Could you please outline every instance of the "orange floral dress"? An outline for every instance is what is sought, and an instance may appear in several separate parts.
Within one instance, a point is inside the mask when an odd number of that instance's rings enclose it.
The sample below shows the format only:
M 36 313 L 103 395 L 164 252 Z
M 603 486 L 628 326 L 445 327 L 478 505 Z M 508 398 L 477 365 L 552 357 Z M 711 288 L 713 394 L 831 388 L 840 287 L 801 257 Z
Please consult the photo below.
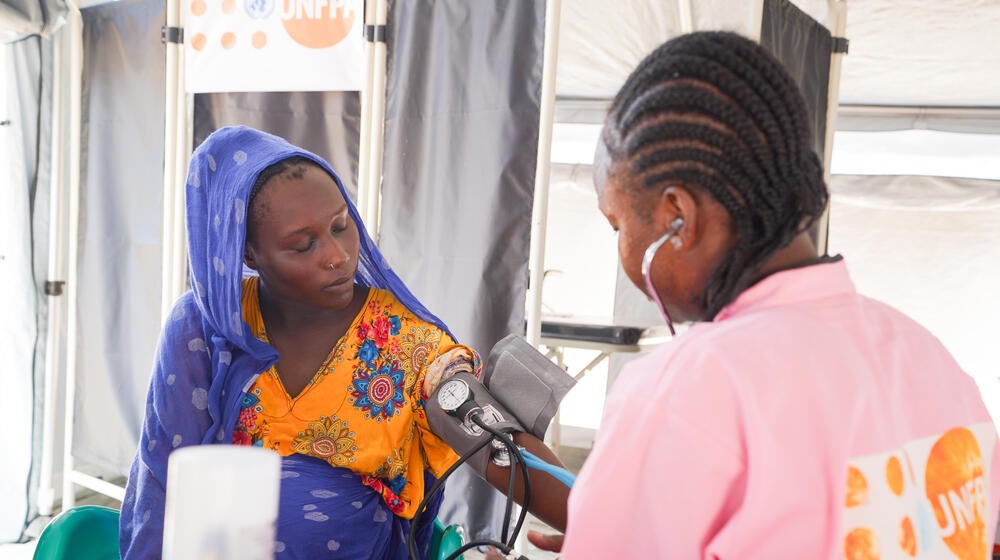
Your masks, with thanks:
M 307 386 L 294 399 L 288 395 L 274 366 L 260 374 L 246 393 L 234 433 L 234 444 L 264 446 L 284 456 L 299 454 L 320 458 L 333 466 L 348 468 L 361 475 L 362 482 L 379 492 L 391 511 L 402 518 L 412 518 L 424 494 L 424 470 L 438 477 L 458 459 L 454 451 L 429 430 L 422 395 L 422 385 L 427 364 L 457 345 L 447 333 L 410 313 L 389 291 L 371 288 L 362 309 Z M 259 339 L 268 341 L 258 300 L 258 277 L 243 279 L 242 316 Z

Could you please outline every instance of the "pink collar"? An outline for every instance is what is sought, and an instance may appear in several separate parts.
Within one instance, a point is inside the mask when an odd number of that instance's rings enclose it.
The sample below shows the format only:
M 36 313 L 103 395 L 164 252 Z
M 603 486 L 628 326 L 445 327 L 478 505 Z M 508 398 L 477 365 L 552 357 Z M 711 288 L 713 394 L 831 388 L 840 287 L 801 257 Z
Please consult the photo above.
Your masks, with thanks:
M 843 259 L 836 261 L 785 270 L 774 273 L 742 292 L 736 299 L 717 314 L 712 322 L 717 322 L 757 310 L 809 301 L 813 301 L 844 294 L 855 294 L 856 290 Z

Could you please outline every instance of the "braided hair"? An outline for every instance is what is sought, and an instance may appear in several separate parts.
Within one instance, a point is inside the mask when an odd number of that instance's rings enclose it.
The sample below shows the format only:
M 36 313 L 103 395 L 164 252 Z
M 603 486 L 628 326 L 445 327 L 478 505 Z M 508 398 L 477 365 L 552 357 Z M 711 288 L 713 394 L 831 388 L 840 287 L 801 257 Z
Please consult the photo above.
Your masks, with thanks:
M 291 179 L 300 179 L 304 176 L 307 166 L 312 166 L 322 170 L 322 167 L 312 160 L 303 156 L 293 156 L 274 163 L 265 168 L 259 173 L 249 194 L 247 207 L 250 211 L 247 226 L 247 239 L 252 241 L 256 230 L 256 224 L 264 217 L 268 209 L 264 206 L 259 204 L 255 206 L 254 202 L 261 191 L 272 178 L 279 176 L 285 176 Z
M 669 185 L 682 185 L 706 191 L 724 207 L 733 220 L 737 243 L 715 268 L 700 302 L 708 318 L 713 316 L 745 289 L 768 258 L 814 224 L 829 201 L 821 163 L 813 150 L 806 108 L 798 88 L 779 62 L 753 41 L 729 32 L 697 32 L 672 39 L 649 54 L 630 75 L 612 103 L 602 137 L 603 148 L 610 157 L 611 172 L 627 171 L 631 185 L 660 192 Z

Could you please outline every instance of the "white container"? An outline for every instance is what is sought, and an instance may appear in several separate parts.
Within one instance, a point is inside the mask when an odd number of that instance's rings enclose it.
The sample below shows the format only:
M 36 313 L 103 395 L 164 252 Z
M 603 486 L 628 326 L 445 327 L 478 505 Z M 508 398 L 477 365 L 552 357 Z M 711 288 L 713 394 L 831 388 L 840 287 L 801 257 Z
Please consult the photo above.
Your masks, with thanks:
M 280 455 L 257 447 L 225 445 L 200 445 L 181 448 L 169 455 L 164 527 L 163 560 L 273 560 L 281 466 Z

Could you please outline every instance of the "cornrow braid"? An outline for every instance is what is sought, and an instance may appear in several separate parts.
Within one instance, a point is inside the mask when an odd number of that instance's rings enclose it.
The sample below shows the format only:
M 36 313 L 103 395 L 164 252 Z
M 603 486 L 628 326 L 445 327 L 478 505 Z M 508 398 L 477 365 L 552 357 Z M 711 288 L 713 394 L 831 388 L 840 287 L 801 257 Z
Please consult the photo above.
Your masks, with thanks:
M 312 166 L 322 169 L 315 161 L 303 156 L 293 156 L 274 163 L 263 169 L 258 175 L 248 197 L 247 206 L 248 210 L 247 239 L 252 241 L 255 230 L 255 226 L 264 213 L 266 209 L 254 205 L 255 200 L 261 191 L 273 177 L 286 175 L 291 178 L 301 179 L 304 175 L 307 166 Z
M 623 163 L 634 180 L 627 183 L 658 191 L 675 184 L 701 189 L 717 200 L 732 218 L 737 242 L 714 270 L 700 302 L 708 318 L 715 315 L 749 285 L 752 278 L 768 258 L 814 224 L 829 201 L 821 164 L 812 147 L 806 107 L 799 89 L 780 63 L 755 42 L 730 32 L 699 32 L 677 37 L 656 49 L 633 71 L 613 101 L 602 139 L 615 170 Z
M 687 83 L 679 84 L 668 83 L 639 96 L 631 106 L 630 110 L 623 115 L 619 123 L 626 139 L 637 128 L 637 124 L 648 125 L 651 117 L 667 113 L 693 114 L 709 118 L 737 137 L 749 149 L 749 153 L 765 170 L 771 181 L 778 181 L 778 171 L 774 164 L 773 155 L 760 132 L 739 108 L 726 99 L 714 95 L 704 87 Z M 689 140 L 700 140 L 694 137 Z
M 294 156 L 279 161 L 268 166 L 259 173 L 251 190 L 248 200 L 248 208 L 262 189 L 272 178 L 289 172 L 292 178 L 301 178 L 305 172 L 302 166 L 307 165 L 319 167 L 313 160 L 303 156 Z
M 625 150 L 631 153 L 637 153 L 642 146 L 665 141 L 690 142 L 690 138 L 699 138 L 713 148 L 712 153 L 719 154 L 726 154 L 742 172 L 749 175 L 761 184 L 769 185 L 765 172 L 753 159 L 748 157 L 746 153 L 746 147 L 739 143 L 737 138 L 706 125 L 690 123 L 673 122 L 659 123 L 648 126 L 637 132 L 629 140 Z M 646 160 L 641 154 L 635 164 L 644 169 Z
M 708 58 L 686 54 L 679 54 L 665 60 L 658 61 L 658 71 L 662 74 L 678 73 L 686 78 L 713 84 L 717 84 L 722 93 L 732 98 L 738 106 L 747 108 L 747 114 L 755 125 L 764 132 L 767 137 L 778 137 L 783 134 L 791 136 L 788 143 L 773 147 L 778 150 L 788 150 L 796 131 L 789 128 L 787 119 L 782 119 L 772 111 L 775 105 L 767 101 L 776 97 L 773 88 L 767 82 L 759 82 L 755 91 L 750 85 L 724 64 Z

